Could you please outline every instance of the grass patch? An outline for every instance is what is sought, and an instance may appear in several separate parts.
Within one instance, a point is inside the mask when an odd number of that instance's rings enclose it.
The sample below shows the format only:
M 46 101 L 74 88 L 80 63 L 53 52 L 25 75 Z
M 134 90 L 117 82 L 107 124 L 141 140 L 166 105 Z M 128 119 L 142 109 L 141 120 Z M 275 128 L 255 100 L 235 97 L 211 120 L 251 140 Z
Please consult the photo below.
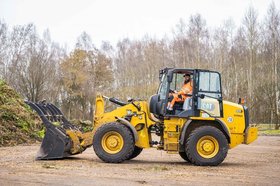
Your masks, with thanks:
M 276 124 L 251 124 L 254 126 L 258 127 L 258 129 L 259 131 L 264 130 L 275 130 L 276 126 Z
M 280 136 L 280 129 L 276 129 L 278 130 L 274 129 L 276 128 L 276 124 L 268 124 L 262 123 L 260 124 L 252 124 L 251 126 L 257 127 L 258 129 L 258 135 L 271 136 Z
M 259 131 L 259 135 L 274 136 L 280 136 L 280 130 L 261 130 L 263 131 Z

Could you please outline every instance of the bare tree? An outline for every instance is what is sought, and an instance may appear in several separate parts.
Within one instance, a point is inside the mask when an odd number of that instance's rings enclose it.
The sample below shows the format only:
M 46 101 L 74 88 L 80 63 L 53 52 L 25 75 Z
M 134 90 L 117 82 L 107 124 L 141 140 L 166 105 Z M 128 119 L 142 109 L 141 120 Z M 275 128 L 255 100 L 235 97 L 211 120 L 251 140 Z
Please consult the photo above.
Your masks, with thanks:
M 208 31 L 206 27 L 206 22 L 199 13 L 190 17 L 188 35 L 190 41 L 190 45 L 189 52 L 193 54 L 193 58 L 191 58 L 191 65 L 192 63 L 194 67 L 202 67 L 207 68 L 208 66 L 206 58 L 206 54 L 207 54 L 209 50 L 208 47 L 208 42 L 209 36 Z
M 270 105 L 272 106 L 270 117 L 271 123 L 276 123 L 276 129 L 279 129 L 280 125 L 279 123 L 280 117 L 280 88 L 279 84 L 280 76 L 279 78 L 280 65 L 279 60 L 280 62 L 280 15 L 279 11 L 277 11 L 274 3 L 272 3 L 269 8 L 268 11 L 266 19 L 265 30 L 265 40 L 266 54 L 267 52 L 266 59 L 271 63 L 270 67 L 269 74 L 271 74 L 270 78 L 269 78 L 271 82 L 269 83 L 272 87 L 268 89 L 271 91 L 268 95 L 270 95 L 271 99 Z
M 246 38 L 248 49 L 249 54 L 248 55 L 249 68 L 248 69 L 248 94 L 250 98 L 250 100 L 254 100 L 252 99 L 253 93 L 253 88 L 254 84 L 253 79 L 254 63 L 255 65 L 257 61 L 257 51 L 259 43 L 259 38 L 257 18 L 257 14 L 256 10 L 252 7 L 250 7 L 247 12 L 244 18 L 244 22 Z
M 4 78 L 6 77 L 7 69 L 7 59 L 8 41 L 8 28 L 6 24 L 6 23 L 0 21 L 0 78 Z

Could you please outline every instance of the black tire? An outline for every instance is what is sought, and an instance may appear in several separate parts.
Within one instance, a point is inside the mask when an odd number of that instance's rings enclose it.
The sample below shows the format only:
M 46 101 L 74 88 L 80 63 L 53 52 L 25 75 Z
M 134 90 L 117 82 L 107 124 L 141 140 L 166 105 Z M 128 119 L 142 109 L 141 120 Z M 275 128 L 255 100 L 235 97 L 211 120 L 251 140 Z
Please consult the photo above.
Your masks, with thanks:
M 187 139 L 185 147 L 185 149 L 187 156 L 191 163 L 201 166 L 216 166 L 223 162 L 223 161 L 227 155 L 228 149 L 228 142 L 224 134 L 218 129 L 214 127 L 210 126 L 203 126 L 198 128 L 193 131 L 192 132 Z
M 97 130 L 93 138 L 93 148 L 96 154 L 99 158 L 105 162 L 110 163 L 118 163 L 123 162 L 123 161 L 128 159 L 132 154 L 134 150 L 135 145 L 134 144 L 134 138 L 132 132 L 125 125 L 115 122 L 111 123 L 109 123 L 105 124 L 98 129 Z
M 130 160 L 137 157 L 139 154 L 140 156 L 140 154 L 142 151 L 144 149 L 136 146 L 135 145 L 134 150 L 132 154 L 127 160 Z
M 179 152 L 179 154 L 181 157 L 183 159 L 188 162 L 190 162 L 190 161 L 187 156 L 186 152 Z

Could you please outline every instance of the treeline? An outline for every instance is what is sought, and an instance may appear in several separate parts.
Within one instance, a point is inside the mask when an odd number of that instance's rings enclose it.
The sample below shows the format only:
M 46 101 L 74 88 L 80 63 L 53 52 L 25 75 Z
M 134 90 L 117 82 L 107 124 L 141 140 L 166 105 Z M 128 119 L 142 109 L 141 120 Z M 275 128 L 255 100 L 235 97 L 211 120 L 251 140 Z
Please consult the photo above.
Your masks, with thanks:
M 147 99 L 156 92 L 158 84 L 158 70 L 165 67 L 188 68 L 204 68 L 219 71 L 222 75 L 224 99 L 236 102 L 239 97 L 246 98 L 251 116 L 251 123 L 280 123 L 280 25 L 280 13 L 273 2 L 268 9 L 264 18 L 260 19 L 256 10 L 251 6 L 245 14 L 241 25 L 235 26 L 233 21 L 229 19 L 219 28 L 211 29 L 206 25 L 206 20 L 199 14 L 193 15 L 187 20 L 181 19 L 173 30 L 172 37 L 157 39 L 145 36 L 140 40 L 131 40 L 127 38 L 119 41 L 115 47 L 105 41 L 98 50 L 87 33 L 83 33 L 78 37 L 76 46 L 70 53 L 64 48 L 50 39 L 49 31 L 45 32 L 42 38 L 38 36 L 35 25 L 16 26 L 10 30 L 5 22 L 0 22 L 0 75 L 4 79 L 27 99 L 34 101 L 45 99 L 61 106 L 65 114 L 72 118 L 92 119 L 95 94 L 99 92 L 105 95 L 118 97 L 124 99 L 131 97 Z

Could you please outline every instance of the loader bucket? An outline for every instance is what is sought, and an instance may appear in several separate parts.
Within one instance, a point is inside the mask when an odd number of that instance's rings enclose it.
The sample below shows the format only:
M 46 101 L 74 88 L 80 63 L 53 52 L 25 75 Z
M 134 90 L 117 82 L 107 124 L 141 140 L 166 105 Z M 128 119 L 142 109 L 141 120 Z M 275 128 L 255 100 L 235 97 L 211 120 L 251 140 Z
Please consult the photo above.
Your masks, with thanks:
M 62 138 L 50 129 L 46 129 L 46 132 L 43 140 L 39 150 L 36 157 L 37 160 L 54 159 L 60 159 L 68 156 L 71 155 L 67 153 L 67 146 L 72 145 L 67 143 L 69 143 L 67 139 Z
M 78 127 L 72 124 L 66 119 L 62 113 L 55 105 L 48 103 L 43 102 L 35 103 L 28 101 L 24 102 L 29 105 L 32 109 L 36 111 L 40 117 L 46 129 L 45 135 L 40 148 L 37 154 L 36 158 L 37 160 L 60 159 L 72 155 L 71 152 L 72 142 L 68 135 L 66 134 L 66 130 L 72 130 L 79 131 Z

